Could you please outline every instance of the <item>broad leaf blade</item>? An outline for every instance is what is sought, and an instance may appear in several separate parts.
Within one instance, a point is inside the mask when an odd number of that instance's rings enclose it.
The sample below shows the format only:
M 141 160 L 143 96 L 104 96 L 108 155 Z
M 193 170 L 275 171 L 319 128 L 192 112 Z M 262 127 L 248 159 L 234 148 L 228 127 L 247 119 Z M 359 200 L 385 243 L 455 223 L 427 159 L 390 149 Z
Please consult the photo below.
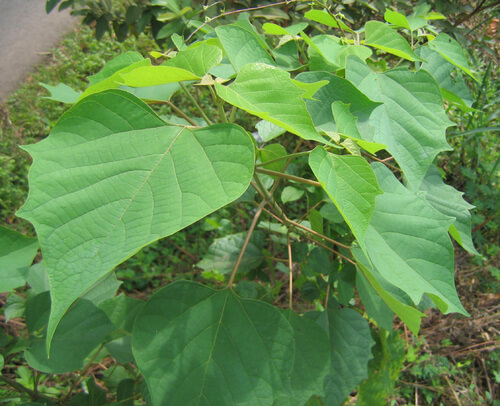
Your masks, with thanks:
M 377 270 L 385 279 L 408 294 L 415 304 L 419 303 L 424 293 L 428 294 L 443 313 L 457 312 L 467 315 L 457 295 L 454 283 L 453 245 L 448 235 L 448 229 L 453 219 L 437 211 L 426 201 L 404 187 L 382 163 L 373 165 L 379 183 L 385 194 L 377 196 L 376 205 L 364 243 L 370 259 Z
M 305 92 L 293 83 L 288 73 L 280 69 L 267 65 L 255 63 L 246 65 L 239 73 L 234 83 L 229 86 L 224 86 L 216 83 L 216 89 L 219 96 L 227 102 L 248 112 L 283 128 L 305 139 L 314 140 L 325 143 L 325 141 L 316 131 L 302 98 Z
M 370 21 L 365 24 L 366 36 L 366 45 L 374 47 L 408 60 L 413 61 L 421 60 L 414 52 L 406 40 L 388 25 L 377 21 Z
M 119 84 L 132 87 L 145 87 L 161 85 L 169 83 L 175 83 L 183 81 L 194 80 L 200 79 L 200 77 L 189 71 L 184 69 L 172 66 L 140 66 L 128 72 L 121 73 L 117 73 L 117 78 L 116 80 Z
M 386 145 L 388 150 L 394 157 L 403 170 L 409 186 L 413 190 L 417 189 L 437 154 L 450 148 L 446 140 L 445 131 L 451 124 L 444 111 L 440 90 L 432 76 L 423 70 L 415 73 L 405 70 L 394 70 L 379 75 L 374 72 L 359 59 L 350 57 L 346 69 L 346 77 L 371 99 L 384 103 L 374 110 L 370 117 L 370 123 L 376 129 L 372 141 Z
M 0 292 L 7 292 L 12 290 L 25 284 L 28 276 L 29 268 L 38 250 L 38 240 L 35 238 L 30 238 L 10 229 L 0 226 Z
M 432 166 L 429 170 L 420 187 L 421 190 L 426 192 L 425 199 L 436 209 L 447 216 L 456 218 L 449 230 L 454 239 L 466 250 L 475 255 L 480 255 L 474 246 L 471 236 L 471 217 L 470 210 L 475 208 L 463 199 L 463 193 L 450 186 L 445 184 L 438 169 Z
M 363 241 L 365 233 L 368 227 L 375 205 L 375 197 L 382 192 L 372 169 L 364 158 L 355 156 L 341 156 L 328 153 L 322 147 L 316 147 L 309 156 L 309 164 L 314 174 L 335 204 L 352 230 L 358 241 Z
M 254 145 L 247 133 L 239 127 L 229 124 L 212 126 L 192 131 L 185 128 L 168 126 L 142 102 L 126 92 L 114 90 L 90 96 L 78 103 L 62 117 L 49 137 L 37 144 L 26 148 L 35 159 L 30 172 L 30 192 L 28 200 L 18 214 L 32 222 L 37 230 L 51 284 L 52 310 L 49 326 L 49 342 L 60 319 L 73 301 L 100 280 L 118 264 L 152 241 L 170 235 L 236 199 L 247 189 L 253 173 L 254 159 Z
M 56 101 L 68 104 L 72 104 L 76 103 L 81 95 L 81 92 L 76 91 L 68 85 L 61 83 L 55 86 L 53 86 L 40 82 L 40 85 L 50 92 L 50 96 L 46 96 L 45 99 Z
M 211 68 L 221 62 L 222 58 L 222 50 L 218 47 L 204 42 L 200 44 L 179 52 L 174 58 L 170 59 L 163 64 L 166 66 L 171 66 L 181 68 L 190 72 L 199 77 L 203 77 Z
M 271 405 L 274 400 L 289 394 L 289 379 L 293 366 L 295 349 L 292 328 L 284 316 L 269 304 L 252 300 L 241 299 L 229 290 L 216 291 L 204 286 L 184 281 L 170 285 L 156 293 L 145 306 L 134 326 L 132 345 L 138 368 L 146 379 L 153 404 L 158 406 L 168 404 L 174 406 L 197 405 Z

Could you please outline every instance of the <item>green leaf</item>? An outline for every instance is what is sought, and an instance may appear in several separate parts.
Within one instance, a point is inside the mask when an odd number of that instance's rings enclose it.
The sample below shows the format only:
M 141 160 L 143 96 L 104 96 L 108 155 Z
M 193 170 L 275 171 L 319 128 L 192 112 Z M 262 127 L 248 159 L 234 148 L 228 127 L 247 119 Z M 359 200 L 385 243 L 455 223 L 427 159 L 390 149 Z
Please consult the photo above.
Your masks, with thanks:
M 49 359 L 46 352 L 46 328 L 49 317 L 50 307 L 50 297 L 47 291 L 29 300 L 26 307 L 26 322 L 30 337 L 29 349 L 25 351 L 25 358 L 31 367 L 40 371 L 50 373 L 63 373 L 83 368 L 85 358 L 101 343 L 105 336 L 113 330 L 113 325 L 104 313 L 87 300 L 79 300 L 62 319 L 54 336 Z
M 250 113 L 279 126 L 305 139 L 318 141 L 324 143 L 325 141 L 316 131 L 302 98 L 305 92 L 294 84 L 288 73 L 278 68 L 262 64 L 247 64 L 239 73 L 235 81 L 229 86 L 224 86 L 216 83 L 215 85 L 218 95 L 227 102 Z
M 3 312 L 5 316 L 5 323 L 15 318 L 20 318 L 24 317 L 25 311 L 25 305 L 26 301 L 25 298 L 13 293 L 9 293 L 4 307 L 3 308 Z
M 309 156 L 309 164 L 314 174 L 337 207 L 358 240 L 363 241 L 365 233 L 368 227 L 375 205 L 375 197 L 382 192 L 372 169 L 364 158 L 356 156 L 341 156 L 328 153 L 322 147 L 316 147 Z
M 122 72 L 117 74 L 117 83 L 127 86 L 136 87 L 146 87 L 191 80 L 196 80 L 201 78 L 187 70 L 171 66 L 141 66 L 127 72 Z
M 137 315 L 141 310 L 144 305 L 143 301 L 121 294 L 120 295 L 106 300 L 99 304 L 99 308 L 104 311 L 115 327 L 117 329 L 123 330 L 131 333 L 132 331 L 133 324 Z
M 91 301 L 94 305 L 98 305 L 102 302 L 115 296 L 116 293 L 122 282 L 118 280 L 114 273 L 109 273 L 106 277 L 102 279 L 93 286 L 91 287 L 89 291 L 82 296 L 82 298 Z
M 336 19 L 326 11 L 322 10 L 311 10 L 304 14 L 305 18 L 312 20 L 333 28 L 341 28 L 346 31 L 353 32 L 352 29 L 342 22 L 340 18 Z
M 48 334 L 49 342 L 61 317 L 75 300 L 103 278 L 118 264 L 151 242 L 177 231 L 238 198 L 249 186 L 255 161 L 253 139 L 237 125 L 223 124 L 191 131 L 184 127 L 169 127 L 148 107 L 129 93 L 113 90 L 86 97 L 63 115 L 49 137 L 37 144 L 26 147 L 35 160 L 29 174 L 30 193 L 27 201 L 17 214 L 34 223 L 41 245 L 46 269 L 50 279 L 53 304 Z
M 50 286 L 48 276 L 46 272 L 44 267 L 43 262 L 40 262 L 35 264 L 30 267 L 27 276 L 27 282 L 31 288 L 33 293 L 38 294 L 49 290 Z
M 382 298 L 385 303 L 408 327 L 415 335 L 418 335 L 422 317 L 425 317 L 425 315 L 403 301 L 402 301 L 392 293 L 400 291 L 400 290 L 389 283 L 377 272 L 371 266 L 360 248 L 354 248 L 352 252 L 363 275 L 378 295 Z M 378 305 L 381 310 L 383 310 L 382 306 Z M 372 313 L 375 317 L 378 313 Z M 379 316 L 378 320 L 383 320 Z M 365 287 L 368 288 L 365 283 Z
M 244 232 L 241 233 L 231 234 L 216 239 L 210 246 L 207 253 L 196 266 L 205 270 L 216 270 L 225 274 L 230 273 L 233 269 L 242 247 L 247 234 Z M 263 259 L 262 249 L 264 241 L 264 235 L 256 230 L 252 235 L 239 267 L 239 272 L 247 272 L 258 267 Z
M 286 149 L 280 144 L 269 144 L 265 146 L 259 151 L 262 163 L 283 157 L 287 155 Z M 281 172 L 286 164 L 286 159 L 281 159 L 281 160 L 262 166 L 267 169 L 276 171 Z
M 264 23 L 262 27 L 263 31 L 267 34 L 274 35 L 285 35 L 296 36 L 308 26 L 308 23 L 304 22 L 294 24 L 286 27 L 282 27 L 276 24 L 272 23 Z
M 291 383 L 293 404 L 301 405 L 305 404 L 312 395 L 324 395 L 323 380 L 330 367 L 330 349 L 328 338 L 323 329 L 313 320 L 307 317 L 299 316 L 291 310 L 285 310 L 285 315 L 294 330 L 294 335 L 296 347 L 293 370 L 291 376 Z
M 411 31 L 410 25 L 406 17 L 403 15 L 395 11 L 389 10 L 391 9 L 386 9 L 384 16 L 384 18 L 388 23 L 401 27 L 405 28 Z
M 388 25 L 384 23 L 376 21 L 370 21 L 365 24 L 366 40 L 365 45 L 371 46 L 405 59 L 412 61 L 418 61 L 420 59 L 414 52 L 406 40 Z
M 291 326 L 281 312 L 267 303 L 239 298 L 229 290 L 216 291 L 207 287 L 186 281 L 178 281 L 157 292 L 146 305 L 134 325 L 132 345 L 138 367 L 147 382 L 153 405 L 169 404 L 173 406 L 198 405 L 271 405 L 274 400 L 290 394 L 289 380 L 292 372 L 295 353 L 294 334 Z
M 474 246 L 471 236 L 471 216 L 470 211 L 475 207 L 467 203 L 463 198 L 463 193 L 450 186 L 445 184 L 437 167 L 431 166 L 419 189 L 425 192 L 425 199 L 436 209 L 445 215 L 455 219 L 449 230 L 454 239 L 466 250 L 475 255 L 480 255 Z
M 370 123 L 376 129 L 372 141 L 386 145 L 388 150 L 394 157 L 402 169 L 411 189 L 416 190 L 424 177 L 437 154 L 450 148 L 446 140 L 445 129 L 452 124 L 448 119 L 443 108 L 440 90 L 432 76 L 423 70 L 415 73 L 405 70 L 394 70 L 379 75 L 374 72 L 359 59 L 350 56 L 346 70 L 346 77 L 371 99 L 383 103 L 373 111 L 370 117 Z
M 139 62 L 146 64 L 150 63 L 150 61 L 142 57 L 142 55 L 137 52 L 133 51 L 129 51 L 124 53 L 117 56 L 105 64 L 105 65 L 98 73 L 88 77 L 89 84 L 92 86 L 111 77 L 115 73 L 124 69 Z
M 293 202 L 299 200 L 304 194 L 304 190 L 291 186 L 286 186 L 283 190 L 281 194 L 281 202 L 285 204 L 289 202 Z
M 49 91 L 50 95 L 43 98 L 50 100 L 56 101 L 69 104 L 73 104 L 77 102 L 82 93 L 75 90 L 69 86 L 60 82 L 57 86 L 53 86 L 40 82 L 39 84 L 47 90 Z
M 367 377 L 368 369 L 368 361 L 372 358 L 371 349 L 374 343 L 370 333 L 368 322 L 356 311 L 348 308 L 340 309 L 333 303 L 328 309 L 320 315 L 317 321 L 326 331 L 329 338 L 331 355 L 331 371 L 324 381 L 325 397 L 325 405 L 330 406 L 340 406 L 351 392 L 355 389 L 358 384 Z
M 24 285 L 27 279 L 29 268 L 38 250 L 38 240 L 35 238 L 30 238 L 0 225 L 0 292 L 7 292 Z
M 275 62 L 267 51 L 262 39 L 251 29 L 247 29 L 235 24 L 217 26 L 215 30 L 225 52 L 236 72 L 240 72 L 244 66 L 250 63 L 261 63 L 269 65 L 275 65 Z
M 469 64 L 462 48 L 458 42 L 446 34 L 445 33 L 441 33 L 428 44 L 429 47 L 437 52 L 444 58 L 467 74 L 475 80 L 479 81 L 477 77 L 473 73 L 470 69 Z
M 119 86 L 119 89 L 126 91 L 147 102 L 169 101 L 171 97 L 176 91 L 180 89 L 180 85 L 177 83 L 167 83 L 165 84 L 147 87 L 143 87 L 135 88 L 127 86 Z
M 364 244 L 372 263 L 382 277 L 408 294 L 415 304 L 419 303 L 424 293 L 428 294 L 443 313 L 458 312 L 467 315 L 457 295 L 454 283 L 453 246 L 448 235 L 448 229 L 453 219 L 437 211 L 427 201 L 405 188 L 383 164 L 372 164 L 384 194 L 377 196 L 375 209 L 365 237 Z
M 1 375 L 1 371 L 4 367 L 5 363 L 4 358 L 2 354 L 0 354 L 0 373 Z
M 255 126 L 257 130 L 258 134 L 262 142 L 268 142 L 286 132 L 285 129 L 265 120 L 260 120 Z
M 201 43 L 197 43 L 186 49 L 177 53 L 175 57 L 167 61 L 162 65 L 181 68 L 190 72 L 199 77 L 203 77 L 211 68 L 221 62 L 222 58 L 222 52 L 220 48 L 216 46 L 208 44 L 206 41 Z
M 369 378 L 360 385 L 358 392 L 357 405 L 362 406 L 386 406 L 388 397 L 393 393 L 395 384 L 404 362 L 405 358 L 405 341 L 399 336 L 399 332 L 394 331 L 389 334 L 383 331 L 378 333 L 378 339 L 373 351 L 375 356 L 369 363 Z
M 315 126 L 320 130 L 336 132 L 337 129 L 332 112 L 332 103 L 339 101 L 350 106 L 350 112 L 357 117 L 357 127 L 364 140 L 371 141 L 370 134 L 374 132 L 368 122 L 370 116 L 373 110 L 381 104 L 371 100 L 348 80 L 326 72 L 305 72 L 297 75 L 296 79 L 303 82 L 310 83 L 318 82 L 327 80 L 329 84 L 321 88 L 314 94 L 314 98 L 306 100 L 307 108 L 313 120 Z

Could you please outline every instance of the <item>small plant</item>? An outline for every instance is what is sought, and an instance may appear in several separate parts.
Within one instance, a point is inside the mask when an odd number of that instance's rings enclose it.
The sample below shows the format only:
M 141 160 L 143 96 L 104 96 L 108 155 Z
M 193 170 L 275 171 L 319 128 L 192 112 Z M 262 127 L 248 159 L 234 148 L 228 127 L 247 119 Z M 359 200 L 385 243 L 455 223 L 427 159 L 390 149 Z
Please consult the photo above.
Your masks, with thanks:
M 219 25 L 203 35 L 204 22 L 187 38 L 171 36 L 177 49 L 155 54 L 160 65 L 132 51 L 116 57 L 97 74 L 89 77 L 89 86 L 81 93 L 60 85 L 52 96 L 71 104 L 44 141 L 24 147 L 33 157 L 28 200 L 17 214 L 34 225 L 38 238 L 28 238 L 8 229 L 0 229 L 4 245 L 1 291 L 11 291 L 27 283 L 33 288 L 25 308 L 29 340 L 23 351 L 26 361 L 34 370 L 57 374 L 84 369 L 77 386 L 83 383 L 87 368 L 106 353 L 122 364 L 135 366 L 116 387 L 115 401 L 137 398 L 137 392 L 154 405 L 298 405 L 311 404 L 340 405 L 356 389 L 360 404 L 382 405 L 393 387 L 405 355 L 400 337 L 392 331 L 395 314 L 417 335 L 426 302 L 444 312 L 466 314 L 455 289 L 452 237 L 469 252 L 476 253 L 470 234 L 470 208 L 458 191 L 445 184 L 435 162 L 439 153 L 449 149 L 445 130 L 452 125 L 442 103 L 463 105 L 454 86 L 463 84 L 459 71 L 477 81 L 458 42 L 431 26 L 432 19 L 445 17 L 419 6 L 409 17 L 388 9 L 385 22 L 368 21 L 361 32 L 353 30 L 341 16 L 309 5 L 304 20 L 285 27 L 272 23 L 259 24 L 244 13 L 231 24 Z M 124 295 L 115 296 L 118 285 L 114 268 L 146 246 L 209 216 L 202 228 L 232 230 L 220 234 L 198 265 L 217 290 L 191 275 L 157 290 L 146 302 Z M 235 202 L 238 221 L 226 222 L 212 214 Z M 102 391 L 91 378 L 84 383 L 91 398 Z M 171 114 L 159 116 L 148 104 L 169 106 Z M 40 245 L 44 262 L 30 267 Z M 263 244 L 268 237 L 276 248 L 272 252 Z M 72 385 L 62 401 L 70 400 L 76 385 Z M 248 229 L 235 232 L 236 224 L 248 225 Z M 185 101 L 173 103 L 179 93 Z M 142 390 L 133 386 L 144 379 Z M 152 250 L 142 254 L 148 262 Z M 262 262 L 272 271 L 262 272 Z M 287 203 L 302 201 L 292 208 Z

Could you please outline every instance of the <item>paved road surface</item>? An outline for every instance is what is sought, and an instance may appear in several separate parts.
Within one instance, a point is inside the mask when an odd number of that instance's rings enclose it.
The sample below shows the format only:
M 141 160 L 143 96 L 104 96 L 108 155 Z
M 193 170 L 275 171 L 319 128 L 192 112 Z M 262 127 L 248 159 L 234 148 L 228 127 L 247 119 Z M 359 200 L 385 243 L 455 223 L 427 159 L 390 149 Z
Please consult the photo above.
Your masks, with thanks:
M 58 43 L 64 33 L 68 32 L 77 22 L 66 12 L 59 13 L 56 9 L 47 15 L 45 11 L 45 0 L 0 0 L 0 102 L 4 100 L 9 93 L 14 90 L 32 69 L 34 65 L 42 61 L 44 57 L 43 53 L 48 51 Z

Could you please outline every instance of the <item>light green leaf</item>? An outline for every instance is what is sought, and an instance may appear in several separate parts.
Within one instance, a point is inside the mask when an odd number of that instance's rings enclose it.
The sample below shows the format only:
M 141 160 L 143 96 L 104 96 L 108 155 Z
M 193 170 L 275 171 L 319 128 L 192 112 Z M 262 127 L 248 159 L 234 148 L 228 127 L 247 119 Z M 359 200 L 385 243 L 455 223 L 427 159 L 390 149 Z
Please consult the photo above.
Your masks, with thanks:
M 49 280 L 42 261 L 31 266 L 29 269 L 27 277 L 27 282 L 31 288 L 33 293 L 38 294 L 49 290 L 50 288 Z
M 305 139 L 318 141 L 324 143 L 325 141 L 316 131 L 302 98 L 305 92 L 294 84 L 288 73 L 278 68 L 256 63 L 247 65 L 241 70 L 236 79 L 230 86 L 224 86 L 216 83 L 215 87 L 219 96 L 227 102 L 250 113 L 275 124 Z
M 272 23 L 264 23 L 262 27 L 263 31 L 267 34 L 274 35 L 285 35 L 296 36 L 308 26 L 308 23 L 304 22 L 294 24 L 286 27 L 282 27 L 276 24 Z
M 328 337 L 323 329 L 313 320 L 307 317 L 299 316 L 291 310 L 285 310 L 285 316 L 293 328 L 296 347 L 294 364 L 291 379 L 291 383 L 293 404 L 301 405 L 305 404 L 312 395 L 324 395 L 323 380 L 330 367 L 330 351 Z
M 60 102 L 69 104 L 73 104 L 77 102 L 81 94 L 81 92 L 76 91 L 68 85 L 61 83 L 55 86 L 53 86 L 40 82 L 39 84 L 50 92 L 50 96 L 44 97 L 46 99 Z
M 437 52 L 448 61 L 459 68 L 475 80 L 479 81 L 477 77 L 473 73 L 470 69 L 469 64 L 465 55 L 463 49 L 458 42 L 446 34 L 445 33 L 441 33 L 428 44 L 429 47 Z
M 320 147 L 316 147 L 309 156 L 309 164 L 314 174 L 335 204 L 350 227 L 358 241 L 363 241 L 365 233 L 369 224 L 375 205 L 375 197 L 382 192 L 372 169 L 364 158 L 356 156 L 343 156 L 331 154 Z
M 146 380 L 153 404 L 158 406 L 168 404 L 172 406 L 199 405 L 239 405 L 244 406 L 271 405 L 274 400 L 290 394 L 290 380 L 295 354 L 294 331 L 282 313 L 267 303 L 239 298 L 230 290 L 216 291 L 207 287 L 186 281 L 176 282 L 157 292 L 144 307 L 134 326 L 132 343 L 134 355 L 139 369 Z
M 372 263 L 382 277 L 408 294 L 414 303 L 418 304 L 426 292 L 443 313 L 457 312 L 467 315 L 457 295 L 454 279 L 453 246 L 447 232 L 454 219 L 437 211 L 427 201 L 406 189 L 383 164 L 372 164 L 384 194 L 377 196 L 375 209 L 365 237 L 364 244 Z
M 336 19 L 326 11 L 322 10 L 311 10 L 304 14 L 305 18 L 312 20 L 333 28 L 341 28 L 346 31 L 353 32 L 351 28 L 349 27 L 339 18 Z
M 275 65 L 274 61 L 263 45 L 261 40 L 253 30 L 243 28 L 235 24 L 218 26 L 215 30 L 222 46 L 234 69 L 238 72 L 246 65 L 250 63 L 261 63 L 269 65 Z
M 117 56 L 107 63 L 98 73 L 88 77 L 89 83 L 91 86 L 96 84 L 110 77 L 115 73 L 123 69 L 139 62 L 148 64 L 150 61 L 142 57 L 142 55 L 137 52 L 132 51 L 128 51 L 124 53 Z
M 411 30 L 410 25 L 406 17 L 406 16 L 403 15 L 395 11 L 389 10 L 391 9 L 386 9 L 384 16 L 384 18 L 388 23 Z
M 145 101 L 149 102 L 162 101 L 169 101 L 171 97 L 176 91 L 180 89 L 180 85 L 177 83 L 167 83 L 160 85 L 147 87 L 143 87 L 135 88 L 127 86 L 119 86 L 118 89 L 126 91 Z
M 90 288 L 88 292 L 84 294 L 81 298 L 88 300 L 97 306 L 102 302 L 115 296 L 116 293 L 122 282 L 118 280 L 114 273 L 109 273 L 106 277 L 98 282 Z
M 286 131 L 285 129 L 265 120 L 260 120 L 255 126 L 257 130 L 258 135 L 262 142 L 268 142 L 277 137 L 285 133 Z
M 183 81 L 194 80 L 200 79 L 200 77 L 184 69 L 170 66 L 140 66 L 128 72 L 120 73 L 116 74 L 117 78 L 116 80 L 119 84 L 132 87 L 145 87 L 161 85 L 169 83 L 175 83 Z
M 0 292 L 7 292 L 24 285 L 26 282 L 30 266 L 38 250 L 38 239 L 28 237 L 0 225 Z
M 412 61 L 421 60 L 414 52 L 406 40 L 388 25 L 384 23 L 376 21 L 370 21 L 365 24 L 366 40 L 365 45 L 371 46 L 400 57 Z
M 358 118 L 351 113 L 349 104 L 346 104 L 336 100 L 332 105 L 332 112 L 334 117 L 338 132 L 343 135 L 350 138 L 351 140 L 355 140 L 358 145 L 372 154 L 374 154 L 380 150 L 385 148 L 385 145 L 369 141 L 364 140 L 358 129 L 357 124 Z
M 112 90 L 90 96 L 77 104 L 63 115 L 49 137 L 37 144 L 26 147 L 35 160 L 29 174 L 30 192 L 27 202 L 17 214 L 34 224 L 41 243 L 45 266 L 51 282 L 52 311 L 49 326 L 49 342 L 61 317 L 75 300 L 103 278 L 118 264 L 151 242 L 171 234 L 238 198 L 247 188 L 253 175 L 254 159 L 254 142 L 242 128 L 231 124 L 216 125 L 192 131 L 184 127 L 169 127 L 147 106 L 138 99 L 126 92 Z
M 0 375 L 1 373 L 1 372 L 4 367 L 5 363 L 4 358 L 2 354 L 0 354 Z
M 418 335 L 422 317 L 425 317 L 425 315 L 413 307 L 401 300 L 393 293 L 400 291 L 399 289 L 391 285 L 376 272 L 368 262 L 361 249 L 359 248 L 354 248 L 352 252 L 364 277 L 375 291 L 382 299 L 385 303 L 408 327 L 415 335 Z
M 283 190 L 281 194 L 281 202 L 285 204 L 289 202 L 293 202 L 299 200 L 304 194 L 304 190 L 291 186 L 286 186 Z
M 450 186 L 445 184 L 437 167 L 431 166 L 419 189 L 425 192 L 425 199 L 436 209 L 445 215 L 455 219 L 449 230 L 454 239 L 466 250 L 475 255 L 480 255 L 474 246 L 471 236 L 471 216 L 470 211 L 475 207 L 467 203 L 463 198 L 463 193 Z
M 222 52 L 220 48 L 216 46 L 208 44 L 206 41 L 201 43 L 197 43 L 186 49 L 177 53 L 175 57 L 166 61 L 163 65 L 166 66 L 171 66 L 183 69 L 188 71 L 199 77 L 203 77 L 211 68 L 221 62 L 222 58 Z
M 374 72 L 359 59 L 350 56 L 346 71 L 346 77 L 371 99 L 383 103 L 372 112 L 369 120 L 375 131 L 372 141 L 385 145 L 403 170 L 409 186 L 413 190 L 417 189 L 437 154 L 442 151 L 450 149 L 446 140 L 445 129 L 452 124 L 448 119 L 444 111 L 440 90 L 432 76 L 423 70 L 415 73 L 405 70 L 394 70 L 379 75 Z
M 273 144 L 269 144 L 264 146 L 259 152 L 262 163 L 280 158 L 286 156 L 287 152 L 285 148 L 280 144 L 277 143 Z M 286 163 L 286 159 L 281 159 L 277 161 L 263 166 L 264 168 L 280 172 L 282 171 Z
M 324 381 L 325 396 L 325 405 L 330 406 L 340 406 L 361 381 L 367 377 L 368 369 L 368 361 L 372 358 L 371 349 L 374 343 L 370 333 L 368 322 L 356 311 L 348 308 L 338 309 L 337 305 L 331 304 L 326 312 L 321 313 L 317 321 L 326 331 L 330 341 L 331 361 L 331 371 Z
M 132 332 L 133 324 L 138 314 L 145 304 L 143 301 L 121 294 L 100 303 L 98 307 L 105 312 L 108 317 L 114 325 L 116 329 L 131 333 Z
M 207 253 L 196 266 L 205 270 L 216 270 L 225 274 L 230 273 L 233 269 L 244 243 L 247 233 L 242 231 L 242 233 L 230 234 L 216 239 L 210 246 Z M 242 273 L 247 272 L 258 267 L 264 258 L 262 252 L 264 237 L 261 232 L 255 231 L 252 235 L 238 269 Z
M 44 292 L 29 300 L 26 307 L 26 322 L 30 337 L 29 349 L 25 351 L 25 358 L 31 367 L 40 371 L 50 373 L 63 373 L 83 368 L 85 358 L 101 343 L 105 336 L 113 330 L 113 325 L 104 313 L 87 300 L 80 300 L 75 305 L 62 319 L 58 329 L 53 338 L 53 344 L 50 354 L 50 358 L 47 357 L 45 340 L 47 323 L 49 318 L 50 308 L 50 298 L 48 292 Z

